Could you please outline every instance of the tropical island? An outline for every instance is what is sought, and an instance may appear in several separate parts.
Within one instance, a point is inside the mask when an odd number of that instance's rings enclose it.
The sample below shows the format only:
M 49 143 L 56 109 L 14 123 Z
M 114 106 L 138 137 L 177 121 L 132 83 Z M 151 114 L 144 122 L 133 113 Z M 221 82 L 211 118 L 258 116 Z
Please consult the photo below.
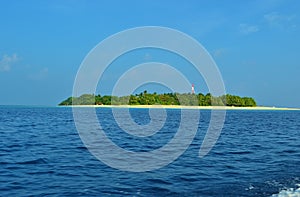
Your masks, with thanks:
M 256 107 L 256 102 L 253 98 L 249 97 L 242 97 L 228 94 L 220 96 L 215 97 L 208 93 L 205 95 L 201 93 L 197 94 L 187 93 L 169 93 L 157 94 L 156 92 L 152 93 L 148 93 L 145 89 L 145 91 L 138 94 L 126 96 L 113 96 L 107 95 L 101 96 L 100 94 L 96 95 L 92 94 L 84 94 L 78 97 L 70 97 L 58 104 L 61 106 L 65 106 L 80 105 L 84 106 L 89 105 L 126 105 L 131 105 L 135 106 L 142 105 L 156 105 L 189 106 L 220 106 L 243 107 Z

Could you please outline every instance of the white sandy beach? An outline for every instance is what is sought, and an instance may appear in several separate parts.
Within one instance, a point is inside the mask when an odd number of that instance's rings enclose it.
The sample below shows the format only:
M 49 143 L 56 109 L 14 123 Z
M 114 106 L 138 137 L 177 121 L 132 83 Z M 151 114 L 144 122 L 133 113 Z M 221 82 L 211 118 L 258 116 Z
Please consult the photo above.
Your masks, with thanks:
M 66 106 L 69 107 L 86 107 L 105 108 L 147 108 L 151 109 L 155 108 L 176 109 L 197 109 L 216 110 L 300 110 L 300 108 L 296 108 L 268 107 L 264 106 L 250 107 L 243 107 L 223 106 L 191 106 L 171 105 L 74 105 L 72 106 Z

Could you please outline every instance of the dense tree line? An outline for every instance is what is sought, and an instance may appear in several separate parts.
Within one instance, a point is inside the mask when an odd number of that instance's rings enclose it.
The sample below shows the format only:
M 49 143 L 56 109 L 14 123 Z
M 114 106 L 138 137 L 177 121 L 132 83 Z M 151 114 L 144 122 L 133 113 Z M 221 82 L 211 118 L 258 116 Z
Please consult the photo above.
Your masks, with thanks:
M 253 107 L 257 105 L 254 99 L 249 97 L 241 97 L 228 94 L 223 96 L 215 97 L 209 93 L 205 95 L 201 93 L 197 94 L 183 93 L 163 93 L 165 94 L 149 93 L 146 91 L 135 95 L 116 97 L 118 96 L 111 96 L 105 95 L 105 96 L 90 94 L 84 94 L 79 97 L 70 97 L 58 105 L 156 105 L 154 104 L 163 105 L 173 105 L 196 106 L 226 106 L 249 107 Z

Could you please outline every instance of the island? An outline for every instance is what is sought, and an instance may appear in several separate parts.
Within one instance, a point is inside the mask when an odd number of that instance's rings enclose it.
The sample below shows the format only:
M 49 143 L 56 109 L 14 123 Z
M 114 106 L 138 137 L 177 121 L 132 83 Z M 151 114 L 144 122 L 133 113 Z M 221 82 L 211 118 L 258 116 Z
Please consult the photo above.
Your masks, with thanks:
M 214 96 L 209 93 L 205 95 L 201 93 L 197 94 L 187 93 L 169 93 L 157 94 L 156 92 L 152 93 L 148 93 L 145 89 L 145 91 L 139 94 L 117 97 L 119 96 L 103 95 L 105 96 L 90 94 L 84 94 L 78 97 L 70 97 L 58 104 L 61 106 L 86 106 L 93 105 L 101 106 L 105 105 L 109 106 L 114 105 L 145 106 L 159 105 L 178 106 L 219 106 L 242 107 L 256 107 L 256 102 L 253 98 L 249 97 L 242 97 L 228 94 L 220 96 Z

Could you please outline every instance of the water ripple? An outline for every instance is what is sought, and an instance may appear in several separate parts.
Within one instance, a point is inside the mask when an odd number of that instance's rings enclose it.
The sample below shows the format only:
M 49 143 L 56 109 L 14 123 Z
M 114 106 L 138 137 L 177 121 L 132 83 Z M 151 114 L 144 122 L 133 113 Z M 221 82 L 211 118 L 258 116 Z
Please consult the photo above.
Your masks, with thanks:
M 81 141 L 76 130 L 70 108 L 9 107 L 0 107 L 0 196 L 160 196 L 276 196 L 287 191 L 296 191 L 300 182 L 300 142 L 299 138 L 300 124 L 300 112 L 294 111 L 228 111 L 224 128 L 217 143 L 209 154 L 203 158 L 198 158 L 198 152 L 208 126 L 211 113 L 208 109 L 201 111 L 199 130 L 188 150 L 174 162 L 163 168 L 152 172 L 132 173 L 121 171 L 108 167 L 89 153 Z M 167 110 L 167 121 L 163 128 L 153 136 L 141 139 L 123 132 L 113 120 L 111 109 L 97 109 L 98 117 L 109 138 L 114 142 L 127 150 L 136 151 L 150 151 L 160 147 L 171 140 L 177 131 L 180 120 L 180 110 Z M 146 123 L 147 110 L 140 109 L 130 111 L 138 123 Z M 106 154 L 110 154 L 109 149 Z

